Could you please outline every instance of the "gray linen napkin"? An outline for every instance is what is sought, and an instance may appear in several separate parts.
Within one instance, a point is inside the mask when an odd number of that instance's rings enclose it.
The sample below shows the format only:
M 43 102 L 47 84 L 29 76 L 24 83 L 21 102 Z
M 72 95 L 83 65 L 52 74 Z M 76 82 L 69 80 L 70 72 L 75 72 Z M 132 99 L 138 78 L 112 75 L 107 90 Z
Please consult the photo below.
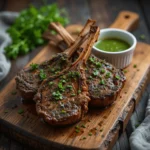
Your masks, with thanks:
M 7 75 L 9 71 L 11 66 L 11 62 L 8 60 L 7 60 L 5 55 L 4 54 L 4 49 L 7 45 L 11 43 L 11 40 L 9 36 L 6 32 L 7 28 L 12 24 L 18 15 L 18 13 L 14 12 L 1 12 L 0 15 L 0 81 L 4 79 Z
M 129 140 L 130 142 L 130 144 L 131 150 L 150 150 L 150 83 L 147 89 L 147 93 L 149 94 L 148 97 L 148 101 L 146 109 L 145 119 L 144 120 L 140 125 L 140 126 L 136 128 L 134 127 L 133 127 L 134 132 L 132 132 L 132 133 Z M 133 119 L 132 118 L 131 123 L 135 124 L 133 123 L 137 120 Z M 145 109 L 144 107 L 143 109 Z

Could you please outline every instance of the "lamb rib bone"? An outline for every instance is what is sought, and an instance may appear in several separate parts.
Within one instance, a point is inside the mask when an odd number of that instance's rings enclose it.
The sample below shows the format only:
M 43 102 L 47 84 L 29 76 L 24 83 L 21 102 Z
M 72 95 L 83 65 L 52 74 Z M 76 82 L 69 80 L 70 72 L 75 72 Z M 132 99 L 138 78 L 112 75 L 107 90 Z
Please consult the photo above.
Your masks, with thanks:
M 76 50 L 79 49 L 80 46 L 88 36 L 88 32 L 87 27 L 89 30 L 90 22 L 89 20 L 88 25 L 86 25 L 84 29 L 79 35 L 77 38 L 76 42 L 72 45 L 65 51 L 57 54 L 49 60 L 44 62 L 40 64 L 32 64 L 31 66 L 21 70 L 17 75 L 15 79 L 16 79 L 16 87 L 19 91 L 24 99 L 27 99 L 32 100 L 38 89 L 43 80 L 48 77 L 48 78 L 53 79 L 57 77 L 67 70 L 72 66 L 68 65 L 71 64 L 71 57 Z
M 99 28 L 96 26 L 91 26 L 90 33 L 89 37 L 84 42 L 82 45 L 83 46 L 83 50 L 80 55 L 83 56 L 74 64 L 73 64 L 69 71 L 56 79 L 52 81 L 52 79 L 50 82 L 45 80 L 41 85 L 34 99 L 36 102 L 36 108 L 38 115 L 51 125 L 55 125 L 59 126 L 71 124 L 78 122 L 84 115 L 88 110 L 88 103 L 90 99 L 88 95 L 88 87 L 86 83 L 85 70 L 85 64 L 90 54 L 92 46 L 97 39 L 98 37 L 99 32 Z
M 117 96 L 121 90 L 121 89 L 123 86 L 126 79 L 124 74 L 120 69 L 116 69 L 114 66 L 107 62 L 98 58 L 93 55 L 91 55 L 86 65 L 87 67 L 86 76 L 89 89 L 90 99 L 91 97 L 90 105 L 96 107 L 106 107 L 110 105 L 116 100 Z M 71 42 L 70 43 L 70 44 L 74 42 L 73 38 L 63 36 L 62 38 L 64 38 L 64 43 L 65 41 L 67 45 L 66 39 Z M 63 28 L 64 27 L 59 24 L 59 28 L 61 26 L 61 30 L 62 29 L 64 33 L 67 32 L 65 28 Z M 76 54 L 79 55 L 80 53 L 78 50 Z M 56 27 L 58 25 L 56 24 L 55 24 Z M 66 36 L 69 34 L 65 34 Z M 54 24 L 53 26 L 54 28 Z M 59 30 L 58 32 L 60 32 Z M 98 66 L 99 64 L 99 68 Z

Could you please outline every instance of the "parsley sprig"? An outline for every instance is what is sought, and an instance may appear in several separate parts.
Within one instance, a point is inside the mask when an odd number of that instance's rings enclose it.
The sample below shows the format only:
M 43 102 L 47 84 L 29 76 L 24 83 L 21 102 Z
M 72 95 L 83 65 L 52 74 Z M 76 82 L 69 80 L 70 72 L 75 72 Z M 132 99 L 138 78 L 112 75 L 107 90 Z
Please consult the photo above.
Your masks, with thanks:
M 42 45 L 46 42 L 42 37 L 43 32 L 47 29 L 50 22 L 59 22 L 63 25 L 66 25 L 68 22 L 68 20 L 66 12 L 62 9 L 58 8 L 57 4 L 53 4 L 51 5 L 47 5 L 43 6 L 40 8 L 36 8 L 33 6 L 31 6 L 27 9 L 23 10 L 15 21 L 14 23 L 7 31 L 10 36 L 12 40 L 12 43 L 8 46 L 5 49 L 6 56 L 11 59 L 16 59 L 19 55 L 23 55 L 28 53 L 36 47 L 40 45 Z

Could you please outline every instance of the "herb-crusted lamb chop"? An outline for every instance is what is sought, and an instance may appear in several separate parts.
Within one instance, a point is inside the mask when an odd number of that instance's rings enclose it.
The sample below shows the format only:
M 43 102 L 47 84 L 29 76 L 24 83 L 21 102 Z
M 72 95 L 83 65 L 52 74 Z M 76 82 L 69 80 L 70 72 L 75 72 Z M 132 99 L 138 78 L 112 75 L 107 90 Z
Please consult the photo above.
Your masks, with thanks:
M 66 50 L 64 52 L 56 54 L 56 55 L 49 60 L 44 62 L 40 64 L 30 64 L 30 66 L 26 68 L 21 70 L 17 75 L 15 79 L 16 79 L 16 87 L 19 91 L 24 99 L 28 99 L 32 100 L 38 89 L 43 80 L 47 79 L 45 78 L 53 79 L 59 76 L 70 68 L 72 56 L 77 49 L 79 49 L 80 45 L 84 42 L 88 35 L 88 31 L 90 28 L 91 24 L 93 24 L 96 22 L 92 20 L 88 20 L 86 24 L 84 29 L 81 32 L 74 43 Z
M 97 40 L 99 32 L 99 28 L 96 26 L 91 26 L 89 37 L 84 41 L 83 45 L 83 49 L 79 57 L 69 70 L 68 72 L 58 77 L 57 79 L 53 80 L 45 80 L 41 85 L 39 89 L 37 94 L 35 95 L 34 99 L 36 103 L 36 109 L 39 116 L 44 119 L 47 123 L 51 125 L 55 125 L 59 126 L 71 124 L 78 122 L 84 115 L 88 110 L 88 104 L 90 100 L 88 91 L 88 87 L 87 85 L 85 72 L 86 66 L 86 62 L 90 54 L 91 50 L 92 47 L 95 41 Z
M 102 60 L 91 54 L 86 64 L 86 75 L 89 93 L 91 99 L 90 104 L 91 105 L 97 107 L 105 107 L 111 104 L 115 101 L 118 94 L 122 88 L 126 79 L 122 70 L 116 68 L 111 64 L 107 62 L 104 60 Z M 66 36 L 62 36 L 66 44 L 67 46 L 68 44 L 68 40 L 70 43 L 69 45 L 74 42 L 74 39 L 66 34 L 63 34 Z M 61 24 L 56 23 L 58 24 L 52 23 L 53 29 L 57 28 L 61 26 L 61 31 L 59 30 L 57 30 L 58 33 L 62 31 L 63 31 L 63 33 L 67 32 L 61 25 Z M 76 55 L 80 54 L 79 50 L 75 55 Z

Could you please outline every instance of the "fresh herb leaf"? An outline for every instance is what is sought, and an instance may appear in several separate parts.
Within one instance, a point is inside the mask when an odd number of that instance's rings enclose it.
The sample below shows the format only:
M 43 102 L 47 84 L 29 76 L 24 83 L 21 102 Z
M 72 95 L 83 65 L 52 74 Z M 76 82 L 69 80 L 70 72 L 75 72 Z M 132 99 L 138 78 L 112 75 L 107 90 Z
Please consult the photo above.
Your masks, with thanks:
M 81 128 L 77 125 L 76 127 L 75 125 L 75 129 L 79 129 Z
M 34 6 L 30 6 L 30 7 L 22 11 L 21 12 L 18 17 L 15 21 L 14 23 L 7 31 L 10 36 L 12 40 L 12 43 L 4 49 L 7 57 L 12 59 L 16 59 L 19 55 L 23 55 L 28 53 L 36 47 L 45 43 L 46 43 L 46 40 L 42 39 L 42 35 L 43 33 L 47 28 L 50 22 L 59 22 L 63 25 L 66 25 L 68 22 L 67 12 L 62 9 L 58 8 L 57 4 L 53 4 L 51 5 L 47 5 L 43 6 L 40 8 L 35 8 Z
M 114 77 L 118 80 L 121 78 L 119 77 L 121 76 L 117 75 Z
M 123 70 L 124 74 L 125 73 L 129 72 L 127 70 Z
M 55 83 L 51 81 L 47 84 L 50 86 L 51 86 Z
M 140 39 L 143 40 L 147 39 L 146 38 L 146 37 L 143 33 L 141 36 L 140 34 Z
M 87 135 L 92 136 L 92 133 L 91 132 Z
M 78 133 L 81 131 L 78 129 L 76 129 L 75 132 Z
M 66 111 L 64 110 L 61 111 L 62 114 L 66 114 Z
M 85 140 L 86 138 L 87 137 L 83 137 L 82 140 Z
M 105 73 L 105 69 L 101 69 L 101 73 Z
M 45 75 L 43 68 L 42 70 L 41 68 L 40 73 L 39 75 L 41 80 L 47 79 L 46 78 L 46 73 Z
M 76 96 L 76 94 L 74 93 L 72 93 L 71 96 Z
M 83 123 L 81 126 L 82 128 L 86 128 L 86 127 Z
M 30 66 L 32 69 L 33 70 L 39 69 L 38 68 L 39 65 L 35 63 L 31 63 L 33 64 L 30 64 Z
M 105 77 L 108 78 L 112 75 L 111 74 L 110 72 L 107 72 Z
M 67 85 L 66 88 L 70 89 L 71 91 L 73 87 L 72 86 L 72 85 Z
M 99 62 L 96 62 L 96 67 L 99 68 L 103 65 Z
M 80 94 L 81 92 L 81 90 L 78 90 L 77 93 Z
M 105 85 L 105 81 L 102 79 L 100 82 L 101 85 Z
M 63 98 L 62 94 L 58 91 L 54 92 L 53 91 L 52 95 L 55 100 L 62 100 Z
M 23 114 L 24 112 L 24 110 L 23 109 L 19 109 L 18 112 L 18 114 Z
M 137 65 L 135 64 L 134 63 L 133 68 L 137 68 Z
M 94 75 L 92 76 L 96 76 L 94 77 L 98 76 L 99 72 L 98 70 L 94 70 L 92 74 Z
M 94 57 L 90 57 L 89 60 L 92 64 L 93 63 L 95 62 L 95 58 Z

